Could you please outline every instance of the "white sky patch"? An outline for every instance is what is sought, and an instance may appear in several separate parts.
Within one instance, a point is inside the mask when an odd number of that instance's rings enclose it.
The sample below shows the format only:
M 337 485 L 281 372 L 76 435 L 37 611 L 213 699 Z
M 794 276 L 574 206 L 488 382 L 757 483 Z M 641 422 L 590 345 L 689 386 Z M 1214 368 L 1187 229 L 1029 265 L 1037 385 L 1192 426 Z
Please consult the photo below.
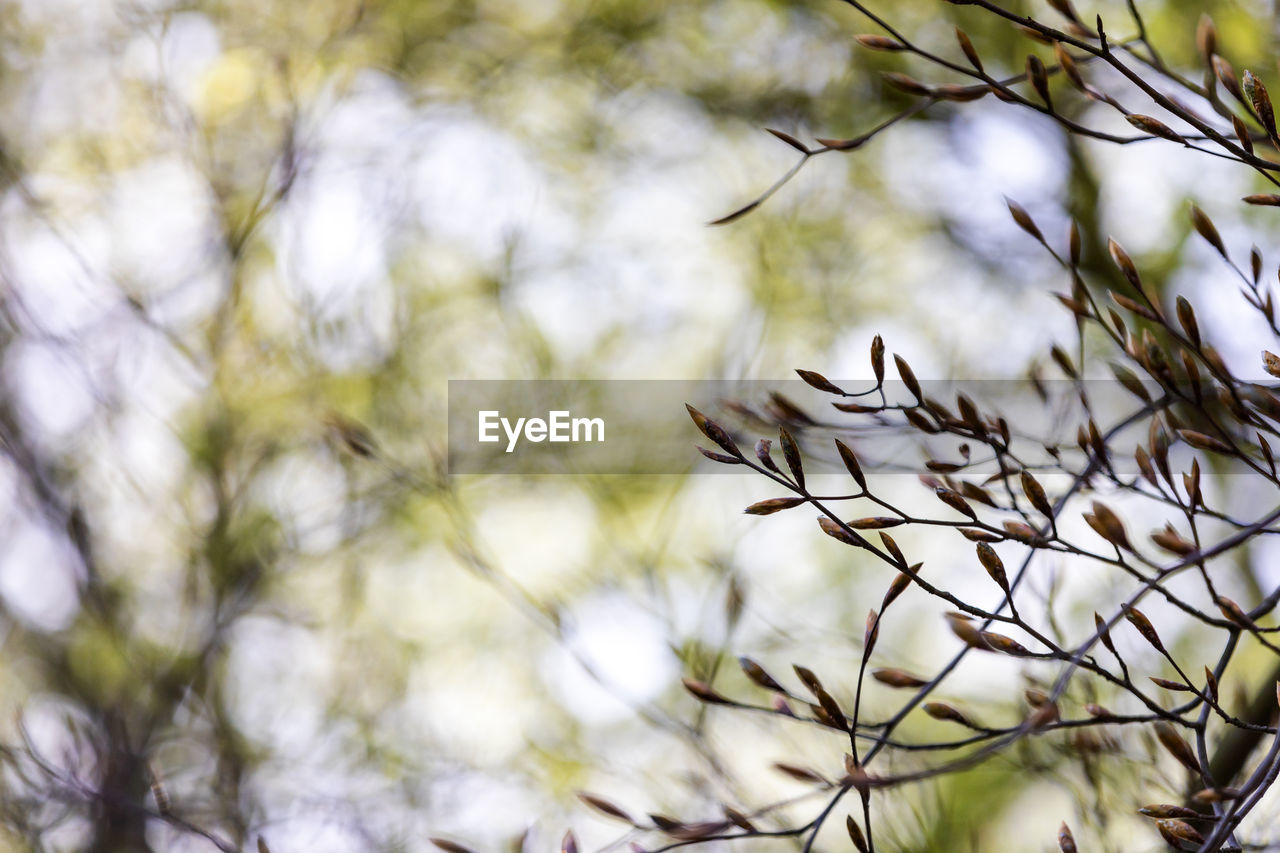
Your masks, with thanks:
M 114 304 L 110 291 L 92 276 L 103 267 L 110 238 L 98 219 L 83 217 L 63 232 L 55 233 L 40 222 L 15 218 L 6 222 L 0 243 L 12 270 L 14 283 L 23 303 L 43 331 L 58 335 L 73 336 L 85 326 L 101 318 Z
M 585 494 L 567 489 L 555 491 L 553 499 L 546 493 L 526 489 L 522 494 L 496 495 L 483 507 L 476 520 L 476 529 L 484 531 L 500 531 L 500 535 L 487 536 L 485 544 L 495 564 L 536 596 L 554 594 L 567 579 L 583 571 L 596 529 L 597 508 Z M 509 416 L 542 415 L 546 413 L 513 413 Z
M 131 339 L 128 346 L 122 346 L 109 359 L 110 368 L 114 371 L 117 391 L 143 411 L 158 419 L 168 420 L 181 408 L 193 402 L 196 396 L 207 387 L 208 379 L 196 366 L 173 348 L 159 333 L 137 332 Z
M 530 685 L 524 677 L 528 662 L 523 656 L 506 659 L 493 654 L 456 656 L 436 654 L 418 663 L 410 676 L 406 700 L 412 716 L 435 736 L 449 745 L 449 753 L 483 765 L 506 766 L 515 761 L 527 743 L 526 728 L 536 722 L 534 716 L 513 715 L 510 711 L 528 701 Z
M 24 622 L 43 631 L 57 631 L 69 626 L 78 612 L 79 602 L 75 579 L 79 563 L 64 541 L 51 535 L 41 524 L 29 523 L 20 526 L 8 541 L 0 555 L 0 593 L 9 609 Z
M 131 280 L 152 289 L 176 282 L 202 267 L 214 233 L 212 201 L 208 184 L 189 164 L 175 157 L 163 157 L 117 175 L 112 190 L 109 216 L 114 266 Z
M 63 759 L 76 756 L 79 751 L 77 741 L 67 723 L 72 722 L 84 727 L 87 721 L 81 708 L 50 693 L 37 693 L 25 702 L 21 710 L 21 722 L 35 752 L 58 767 L 68 770 L 85 768 L 69 764 Z M 11 718 L 7 724 L 15 721 Z
M 221 54 L 221 41 L 218 27 L 204 14 L 193 12 L 182 12 L 169 18 L 163 32 L 159 55 L 163 73 L 169 84 L 188 104 L 196 103 L 201 95 L 204 76 Z
M 954 125 L 952 142 L 957 158 L 978 174 L 969 176 L 965 184 L 971 191 L 974 186 L 990 186 L 994 196 L 1001 193 L 1012 196 L 1040 197 L 1057 192 L 1065 173 L 1065 154 L 1060 150 L 1057 132 L 1048 126 L 1026 121 L 1024 116 L 1015 117 L 1009 110 L 973 110 Z M 933 173 L 931 165 L 925 174 Z
M 665 628 L 659 620 L 620 594 L 604 593 L 576 603 L 568 629 L 568 642 L 609 687 L 592 677 L 567 649 L 559 647 L 545 657 L 541 671 L 566 709 L 585 722 L 597 725 L 634 717 L 632 705 L 649 701 L 657 697 L 679 673 L 678 662 L 668 645 Z
M 295 309 L 315 317 L 323 325 L 315 343 L 326 364 L 337 370 L 374 362 L 384 354 L 393 334 L 395 302 L 388 273 L 398 247 L 392 244 L 410 215 L 405 177 L 416 149 L 416 117 L 408 107 L 398 83 L 384 75 L 364 71 L 343 94 L 329 93 L 332 102 L 314 111 L 320 118 L 314 128 L 303 131 L 304 160 L 294 191 L 269 220 L 268 228 L 280 248 L 277 265 L 282 287 L 268 286 L 262 291 L 262 305 L 288 314 Z M 297 323 L 286 321 L 281 328 L 296 327 Z M 263 289 L 264 281 L 256 280 L 253 287 Z
M 280 272 L 286 283 L 285 289 L 303 312 L 316 318 L 321 324 L 313 344 L 326 365 L 333 370 L 354 369 L 374 363 L 384 354 L 393 334 L 395 302 L 388 275 L 387 243 L 389 226 L 380 212 L 380 199 L 368 191 L 372 179 L 351 171 L 343 176 L 329 175 L 301 183 L 280 212 Z
M 974 233 L 989 229 L 1011 234 L 1014 228 L 1003 195 L 1030 206 L 1043 197 L 1057 197 L 1065 168 L 1063 157 L 1046 132 L 1000 113 L 977 110 L 957 120 L 950 128 L 950 136 L 939 133 L 937 128 L 908 124 L 894 128 L 891 143 L 878 148 L 884 184 L 898 188 L 893 197 L 896 202 L 927 215 L 939 212 L 957 220 Z
M 1214 197 L 1237 198 L 1249 192 L 1251 171 L 1244 167 L 1184 149 L 1171 143 L 1156 140 L 1124 146 L 1098 144 L 1088 146 L 1087 151 L 1104 177 L 1100 201 L 1104 223 L 1126 250 L 1135 255 L 1167 245 L 1171 221 L 1189 216 L 1187 199 L 1202 194 L 1205 187 L 1212 187 Z
M 1268 592 L 1280 587 L 1280 540 L 1275 536 L 1256 537 L 1250 547 L 1251 567 L 1262 589 Z M 1252 608 L 1257 602 L 1240 601 L 1241 605 L 1247 610 Z
M 297 757 L 314 749 L 324 725 L 324 685 L 331 683 L 335 650 L 314 632 L 265 619 L 248 618 L 237 624 L 231 643 L 227 675 L 233 716 L 244 730 L 269 743 L 283 756 Z
M 300 549 L 306 553 L 324 554 L 339 545 L 342 534 L 341 524 L 346 508 L 345 479 L 341 468 L 326 454 L 293 454 L 279 461 L 257 483 L 267 496 L 277 517 L 290 527 Z
M 102 133 L 110 131 L 117 115 L 121 91 L 112 67 L 113 59 L 101 40 L 109 37 L 110 25 L 94 25 L 83 19 L 97 5 L 90 2 L 59 18 L 57 24 L 35 24 L 42 37 L 38 70 L 23 75 L 20 100 L 9 108 L 23 119 L 11 126 L 17 133 L 13 142 L 20 151 L 26 147 L 35 159 L 44 154 L 42 146 L 61 142 L 60 136 L 81 131 Z M 77 18 L 78 27 L 66 27 L 65 17 Z
M 386 275 L 383 247 L 383 230 L 377 221 L 371 200 L 365 197 L 358 175 L 347 179 L 330 178 L 308 182 L 288 206 L 283 223 L 283 240 L 291 278 L 301 297 L 326 314 L 340 314 L 351 309 L 363 291 Z
M 419 141 L 411 137 L 420 121 L 408 102 L 402 85 L 391 76 L 370 70 L 361 70 L 331 106 L 326 109 L 311 139 L 312 146 L 320 155 L 319 170 L 359 167 L 377 167 L 384 172 L 383 178 L 402 185 L 404 176 L 400 169 L 417 151 Z
M 526 786 L 498 775 L 467 772 L 445 772 L 431 782 L 430 797 L 440 818 L 433 826 L 433 834 L 456 832 L 458 838 L 472 844 L 487 842 L 488 849 L 499 849 L 500 841 L 508 841 L 523 831 L 529 820 L 545 812 L 545 805 L 536 801 Z
M 149 413 L 135 410 L 126 413 L 114 420 L 107 449 L 99 451 L 110 460 L 103 467 L 108 471 L 115 469 L 126 473 L 129 481 L 136 489 L 135 500 L 155 499 L 173 494 L 189 463 L 187 450 L 170 427 Z M 152 504 L 146 507 L 151 513 L 163 508 Z
M 114 5 L 110 0 L 17 0 L 17 5 L 23 20 L 34 24 L 63 20 L 63 16 L 72 15 L 82 27 L 101 25 L 107 21 L 112 13 Z
M 638 361 L 648 366 L 647 379 L 659 376 L 654 367 L 669 357 L 674 335 L 683 330 L 716 337 L 716 329 L 744 311 L 749 297 L 739 285 L 741 277 L 737 264 L 717 252 L 721 242 L 705 228 L 705 209 L 688 187 L 697 178 L 684 172 L 634 170 L 595 206 L 600 215 L 583 235 L 581 252 L 563 266 L 549 264 L 520 277 L 515 289 L 516 303 L 534 319 L 559 350 L 570 356 L 590 350 L 602 336 L 619 327 L 636 337 L 632 345 L 644 355 Z
M 483 264 L 497 262 L 515 239 L 534 246 L 565 246 L 573 234 L 547 189 L 548 181 L 520 144 L 478 119 L 457 112 L 430 117 L 422 138 L 423 149 L 412 176 L 419 220 L 431 236 L 458 242 L 469 249 Z
M 7 354 L 4 362 L 6 372 L 14 383 L 22 403 L 22 410 L 40 441 L 63 438 L 83 425 L 93 412 L 95 405 L 94 394 L 83 371 L 69 360 L 67 353 L 43 344 L 23 342 L 18 344 Z

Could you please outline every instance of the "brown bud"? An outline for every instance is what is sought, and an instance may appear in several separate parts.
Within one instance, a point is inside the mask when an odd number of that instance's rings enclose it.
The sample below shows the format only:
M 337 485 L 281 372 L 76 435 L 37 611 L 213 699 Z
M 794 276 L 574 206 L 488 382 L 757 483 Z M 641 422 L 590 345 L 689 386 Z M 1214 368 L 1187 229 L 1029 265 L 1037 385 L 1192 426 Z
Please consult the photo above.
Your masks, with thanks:
M 980 631 L 979 636 L 984 645 L 991 650 L 1015 656 L 1022 657 L 1030 656 L 1031 652 L 1013 639 L 1001 634 L 989 631 Z
M 812 387 L 830 394 L 844 395 L 845 391 L 832 383 L 824 376 L 820 373 L 807 370 L 795 369 L 800 378 Z
M 955 31 L 957 40 L 962 51 L 970 63 L 980 74 L 983 73 L 983 67 L 980 59 L 971 41 L 965 32 L 957 27 Z
M 1010 591 L 1006 572 L 1002 561 L 994 549 L 985 542 L 979 542 L 976 546 L 977 555 L 982 565 L 992 579 L 1007 595 Z
M 732 704 L 730 700 L 715 691 L 703 682 L 687 678 L 683 678 L 682 683 L 688 692 L 700 701 L 709 704 Z
M 943 487 L 935 488 L 935 494 L 939 499 L 950 507 L 972 519 L 976 519 L 976 514 L 965 499 L 957 493 L 949 489 Z
M 1242 792 L 1239 788 L 1230 787 L 1204 788 L 1191 796 L 1196 802 L 1207 803 L 1222 802 L 1237 799 L 1241 796 Z
M 1105 621 L 1095 610 L 1094 615 L 1096 630 L 1099 637 L 1104 646 L 1114 656 L 1119 660 L 1119 655 L 1114 645 Z
M 878 668 L 871 671 L 872 677 L 882 683 L 895 688 L 915 688 L 923 686 L 927 683 L 924 679 L 914 676 L 902 670 L 894 668 Z
M 1077 847 L 1072 834 L 1067 824 L 1064 821 L 1059 828 L 1058 837 L 1058 843 L 1061 853 L 1077 853 Z
M 731 456 L 737 459 L 742 459 L 742 454 L 727 432 L 715 422 L 709 419 L 699 411 L 687 403 L 686 408 L 698 429 L 709 439 L 723 449 Z
M 819 526 L 827 535 L 849 545 L 857 547 L 864 547 L 864 541 L 841 525 L 824 516 L 818 519 Z
M 1042 486 L 1028 470 L 1024 469 L 1020 476 L 1022 489 L 1034 508 L 1043 515 L 1047 517 L 1053 517 L 1053 508 Z
M 599 812 L 609 817 L 634 825 L 634 821 L 628 813 L 618 806 L 606 799 L 590 793 L 581 791 L 576 794 L 582 802 Z
M 1071 23 L 1082 28 L 1083 24 L 1077 12 L 1074 8 L 1070 0 L 1048 0 L 1050 6 L 1065 18 Z
M 1049 725 L 1059 720 L 1060 716 L 1058 707 L 1056 703 L 1049 701 L 1033 709 L 1026 722 L 1029 728 L 1033 729 L 1039 729 Z
M 1092 501 L 1092 513 L 1085 513 L 1085 519 L 1102 537 L 1116 546 L 1125 550 L 1133 551 L 1123 524 L 1119 518 L 1110 508 L 1098 501 Z
M 778 474 L 782 474 L 771 456 L 772 441 L 763 438 L 758 440 L 755 446 L 755 453 L 760 462 L 769 470 Z
M 757 831 L 756 827 L 745 814 L 737 810 L 727 806 L 723 806 L 724 813 L 731 823 L 740 828 L 748 832 L 753 833 Z
M 1045 540 L 1034 528 L 1020 521 L 1007 520 L 1002 523 L 1002 527 L 1008 537 L 1024 544 L 1039 547 L 1045 545 Z
M 1269 351 L 1263 349 L 1262 354 L 1264 370 L 1273 377 L 1280 377 L 1280 357 Z
M 1227 620 L 1247 630 L 1251 630 L 1255 627 L 1253 622 L 1237 602 L 1225 596 L 1218 595 L 1215 600 L 1219 608 Z
M 1054 42 L 1054 49 L 1055 57 L 1064 74 L 1072 85 L 1081 92 L 1085 92 L 1088 88 L 1074 60 L 1067 52 L 1061 42 Z
M 1166 523 L 1164 528 L 1151 534 L 1150 538 L 1163 549 L 1180 556 L 1187 556 L 1196 550 L 1195 544 L 1181 537 L 1170 524 Z
M 1006 197 L 1005 201 L 1016 224 L 1028 234 L 1041 243 L 1045 242 L 1042 233 L 1028 212 L 1018 203 Z
M 851 816 L 846 816 L 846 828 L 852 842 L 859 853 L 868 853 L 869 849 L 863 833 Z
M 779 498 L 762 500 L 749 506 L 743 511 L 747 514 L 758 515 L 767 515 L 803 504 L 808 499 L 801 497 Z
M 1231 116 L 1233 130 L 1242 148 L 1249 154 L 1253 154 L 1254 150 L 1254 144 L 1250 133 L 1247 127 L 1241 119 L 1233 113 Z
M 950 628 L 955 635 L 972 648 L 985 649 L 986 645 L 980 635 L 980 629 L 975 625 L 970 617 L 962 613 L 953 611 L 947 613 L 946 617 Z
M 1199 848 L 1204 842 L 1203 836 L 1189 824 L 1183 821 L 1174 819 L 1158 820 L 1156 825 L 1161 835 L 1170 845 L 1180 849 L 1194 850 Z
M 1149 481 L 1153 486 L 1158 484 L 1155 471 L 1152 466 L 1150 457 L 1145 448 L 1138 444 L 1135 449 L 1134 455 L 1136 463 L 1143 477 Z
M 1108 250 L 1113 261 L 1131 285 L 1136 289 L 1141 290 L 1141 280 L 1135 264 L 1125 250 L 1114 239 L 1108 238 Z
M 1197 24 L 1196 37 L 1197 48 L 1203 60 L 1208 63 L 1217 51 L 1217 32 L 1212 18 L 1206 13 L 1202 13 Z
M 1199 819 L 1204 816 L 1195 810 L 1180 806 L 1169 804 L 1150 804 L 1138 809 L 1138 813 L 1148 817 L 1164 819 L 1171 818 L 1182 818 Z
M 1235 451 L 1231 446 L 1216 438 L 1197 431 L 1186 429 L 1181 429 L 1176 432 L 1185 442 L 1195 448 L 1207 451 L 1231 455 L 1235 455 Z
M 1179 322 L 1188 338 L 1197 347 L 1201 344 L 1200 332 L 1193 308 L 1185 297 L 1179 296 L 1176 303 L 1177 315 Z
M 1206 688 L 1210 697 L 1215 704 L 1219 701 L 1219 689 L 1217 677 L 1209 667 L 1205 666 L 1204 668 Z
M 1191 214 L 1193 225 L 1198 233 L 1212 246 L 1216 249 L 1224 259 L 1228 257 L 1226 248 L 1216 228 L 1206 213 L 1194 203 L 1191 207 Z
M 1239 82 L 1231 65 L 1219 55 L 1215 54 L 1211 59 L 1214 72 L 1224 87 L 1232 96 L 1241 101 L 1245 101 Z
M 929 716 L 939 720 L 953 721 L 972 728 L 973 724 L 957 709 L 947 703 L 937 702 L 924 703 L 923 709 Z
M 779 440 L 783 453 L 784 458 L 792 474 L 796 484 L 803 490 L 805 485 L 805 479 L 798 445 L 792 436 L 783 426 L 779 428 Z
M 956 529 L 968 540 L 978 542 L 985 542 L 989 543 L 1003 541 L 1003 537 L 987 531 L 977 529 L 960 527 Z
M 1163 123 L 1152 117 L 1139 114 L 1130 114 L 1125 117 L 1128 122 L 1136 128 L 1148 134 L 1183 144 L 1187 143 L 1185 138 Z
M 1027 56 L 1026 65 L 1026 74 L 1034 88 L 1049 110 L 1053 110 L 1048 81 L 1047 71 L 1042 61 L 1036 55 L 1032 54 Z
M 1265 85 L 1248 70 L 1244 71 L 1242 83 L 1242 91 L 1249 99 L 1268 134 L 1274 139 L 1277 135 L 1274 111 Z
M 906 387 L 914 396 L 918 402 L 922 402 L 923 396 L 919 383 L 907 362 L 902 358 L 895 354 L 894 359 L 900 377 Z
M 859 462 L 853 450 L 838 439 L 834 439 L 840 456 L 846 468 L 857 484 L 861 489 L 866 490 L 867 486 L 866 479 Z
M 847 522 L 848 526 L 854 529 L 861 530 L 877 530 L 895 527 L 905 523 L 905 519 L 893 517 L 868 517 L 864 518 L 851 520 Z
M 953 102 L 968 102 L 980 99 L 992 91 L 988 85 L 975 85 L 965 86 L 953 84 L 944 84 L 934 88 L 932 94 L 936 97 Z
M 739 657 L 739 663 L 745 675 L 755 683 L 763 688 L 780 693 L 786 693 L 786 689 L 766 672 L 759 664 L 747 657 Z
M 815 771 L 802 767 L 785 763 L 778 762 L 773 765 L 774 769 L 790 777 L 799 781 L 814 783 L 815 782 L 829 784 L 829 782 L 820 774 Z
M 888 533 L 880 532 L 879 537 L 886 550 L 893 559 L 895 565 L 901 567 L 906 565 L 906 561 L 905 557 L 895 541 Z
M 793 665 L 793 669 L 797 676 L 810 692 L 816 694 L 823 690 L 822 684 L 815 674 L 809 668 L 799 665 Z
M 1136 607 L 1124 607 L 1125 617 L 1151 645 L 1164 654 L 1165 648 L 1157 633 L 1149 619 L 1140 611 Z
M 881 610 L 885 608 L 893 601 L 902 594 L 910 584 L 911 580 L 911 576 L 904 572 L 900 572 L 891 583 L 882 601 Z M 917 564 L 916 568 L 921 564 Z
M 895 52 L 907 49 L 902 43 L 894 39 L 880 35 L 868 34 L 859 34 L 854 37 L 857 42 L 864 47 L 874 50 Z
M 784 142 L 794 149 L 806 155 L 810 154 L 809 148 L 793 136 L 783 131 L 771 128 L 766 128 L 766 131 L 778 139 Z
M 891 87 L 907 94 L 923 96 L 927 96 L 931 94 L 930 88 L 919 81 L 907 75 L 897 72 L 883 72 L 881 76 L 885 83 Z
M 1151 402 L 1151 396 L 1137 375 L 1121 364 L 1110 364 L 1111 370 L 1123 387 L 1145 402 Z
M 436 847 L 449 853 L 474 853 L 471 849 L 460 844 L 442 838 L 432 837 L 427 840 Z M 265 842 L 260 837 L 258 841 L 259 851 L 265 850 Z
M 879 631 L 879 616 L 876 610 L 871 609 L 866 620 L 864 632 L 864 647 L 863 656 L 864 660 L 869 657 L 873 650 L 878 639 Z
M 1156 722 L 1154 727 L 1159 741 L 1172 756 L 1194 773 L 1200 773 L 1200 766 L 1192 749 L 1178 733 L 1171 724 L 1163 720 Z
M 1122 307 L 1148 320 L 1157 321 L 1158 317 L 1154 311 L 1147 306 L 1127 296 L 1111 291 L 1107 291 L 1110 298 Z M 1130 354 L 1142 360 L 1141 356 L 1131 351 Z

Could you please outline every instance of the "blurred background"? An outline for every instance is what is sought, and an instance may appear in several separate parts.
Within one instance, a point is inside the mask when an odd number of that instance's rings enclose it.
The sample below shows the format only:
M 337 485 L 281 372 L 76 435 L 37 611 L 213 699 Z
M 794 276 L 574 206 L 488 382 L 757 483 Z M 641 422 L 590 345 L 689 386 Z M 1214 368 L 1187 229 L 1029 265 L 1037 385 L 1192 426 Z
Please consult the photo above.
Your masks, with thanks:
M 1083 224 L 1089 270 L 1106 277 L 1105 236 L 1115 233 L 1166 293 L 1211 294 L 1235 289 L 1207 246 L 1188 240 L 1187 200 L 1194 191 L 1233 247 L 1260 238 L 1236 200 L 1255 188 L 1250 174 L 1162 143 L 1109 148 L 1068 138 L 1052 123 L 994 100 L 934 108 L 854 152 L 821 155 L 760 210 L 727 227 L 705 225 L 757 196 L 798 157 L 764 127 L 809 139 L 859 134 L 912 102 L 880 82 L 879 70 L 907 70 L 946 83 L 900 55 L 861 51 L 851 36 L 876 29 L 844 4 L 740 0 L 253 0 L 11 0 L 0 5 L 0 383 L 0 850 L 209 850 L 267 839 L 272 851 L 427 850 L 434 835 L 482 849 L 549 849 L 570 825 L 590 850 L 625 841 L 625 827 L 587 810 L 573 795 L 585 788 L 639 812 L 699 819 L 803 791 L 768 764 L 809 754 L 838 772 L 829 740 L 759 718 L 705 711 L 679 687 L 682 674 L 742 684 L 733 656 L 747 653 L 779 672 L 804 661 L 837 685 L 852 683 L 866 613 L 888 580 L 800 517 L 744 518 L 740 507 L 774 493 L 751 477 L 445 476 L 447 379 L 777 379 L 800 367 L 851 380 L 871 376 L 866 353 L 876 332 L 923 377 L 996 378 L 1018 375 L 1075 327 L 1049 291 L 1068 289 L 1055 264 L 1010 221 L 1004 195 L 1028 208 L 1057 247 L 1072 215 Z M 1074 796 L 1048 753 L 1041 787 L 1001 762 L 917 791 L 883 830 L 892 850 L 992 849 L 1025 823 L 1055 827 Z M 1269 76 L 1270 6 L 1262 3 L 1141 3 L 1152 36 L 1176 67 L 1195 66 L 1195 17 L 1213 12 L 1226 55 Z M 990 68 L 1016 74 L 1037 44 L 975 10 L 925 1 L 882 4 L 900 29 L 946 56 L 959 56 L 952 27 L 964 25 Z M 930 600 L 907 601 L 880 643 L 924 670 L 954 647 Z M 1246 376 L 1260 371 L 1239 303 L 1196 299 L 1203 323 Z M 1004 669 L 984 693 L 971 702 L 1013 702 L 1024 685 Z M 1086 4 L 1081 13 L 1131 32 L 1123 3 Z M 671 427 L 698 438 L 681 411 Z M 1115 118 L 1071 107 L 1107 127 Z

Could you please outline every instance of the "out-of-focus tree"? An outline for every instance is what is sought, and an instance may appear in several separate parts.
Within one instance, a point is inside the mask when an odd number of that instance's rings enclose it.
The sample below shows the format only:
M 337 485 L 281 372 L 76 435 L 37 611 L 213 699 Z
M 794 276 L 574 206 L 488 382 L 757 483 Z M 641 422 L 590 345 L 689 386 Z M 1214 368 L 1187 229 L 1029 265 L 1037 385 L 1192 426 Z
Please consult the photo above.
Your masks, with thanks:
M 514 482 L 444 475 L 446 378 L 769 376 L 777 364 L 820 363 L 856 370 L 872 325 L 899 329 L 934 368 L 992 372 L 1031 356 L 1045 331 L 1069 329 L 1024 282 L 1052 267 L 990 224 L 1009 193 L 1050 219 L 1064 197 L 1081 223 L 1090 265 L 1112 220 L 1141 207 L 1143 262 L 1185 271 L 1175 192 L 1116 190 L 1102 177 L 1134 165 L 1101 159 L 1052 124 L 1010 122 L 996 103 L 922 111 L 852 157 L 825 156 L 732 231 L 701 226 L 754 192 L 795 153 L 761 127 L 805 137 L 857 135 L 909 105 L 870 72 L 901 69 L 902 55 L 860 51 L 852 9 L 764 2 L 212 2 L 20 0 L 0 8 L 0 469 L 4 492 L 0 577 L 3 699 L 0 845 L 16 850 L 246 849 L 263 837 L 273 850 L 422 849 L 441 832 L 496 846 L 540 815 L 559 828 L 575 789 L 624 786 L 663 813 L 690 801 L 752 800 L 771 787 L 738 772 L 756 753 L 708 735 L 678 685 L 682 670 L 713 671 L 729 647 L 761 653 L 827 643 L 802 626 L 847 568 L 843 555 L 817 548 L 786 557 L 720 521 L 706 492 L 744 494 L 742 483 L 591 477 Z M 904 27 L 944 30 L 963 21 L 990 64 L 1020 69 L 1027 46 L 1017 31 L 942 4 L 896 4 Z M 1172 2 L 1149 10 L 1150 29 L 1176 68 L 1194 62 L 1191 13 Z M 948 330 L 959 307 L 976 320 L 1022 311 L 1021 332 L 1000 351 Z M 1235 7 L 1214 12 L 1240 63 L 1254 62 L 1267 38 Z M 1173 164 L 1141 161 L 1155 185 L 1172 185 Z M 900 314 L 906 286 L 923 295 L 918 309 Z M 784 558 L 813 568 L 778 579 Z M 842 609 L 831 630 L 859 633 Z M 987 804 L 951 818 L 968 827 Z

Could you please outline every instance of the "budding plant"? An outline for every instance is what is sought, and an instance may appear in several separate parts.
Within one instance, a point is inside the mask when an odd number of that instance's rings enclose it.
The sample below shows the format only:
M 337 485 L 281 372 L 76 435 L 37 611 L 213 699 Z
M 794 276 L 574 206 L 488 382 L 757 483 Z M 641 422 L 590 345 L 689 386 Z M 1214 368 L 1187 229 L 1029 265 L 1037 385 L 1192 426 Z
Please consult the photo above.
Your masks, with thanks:
M 822 767 L 780 763 L 773 769 L 806 785 L 817 803 L 808 819 L 786 824 L 792 802 L 725 807 L 720 814 L 640 817 L 594 793 L 582 796 L 588 806 L 631 827 L 626 842 L 648 853 L 715 842 L 784 839 L 809 852 L 825 826 L 842 821 L 854 850 L 898 849 L 877 833 L 877 815 L 898 791 L 1003 757 L 1014 762 L 1032 739 L 1056 739 L 1089 777 L 1103 760 L 1156 761 L 1169 767 L 1177 801 L 1139 800 L 1130 807 L 1148 821 L 1151 845 L 1202 852 L 1280 847 L 1241 828 L 1280 774 L 1280 743 L 1275 726 L 1280 649 L 1273 613 L 1280 591 L 1253 586 L 1249 601 L 1230 598 L 1251 543 L 1280 532 L 1280 482 L 1273 448 L 1280 437 L 1280 398 L 1274 385 L 1238 378 L 1202 332 L 1193 303 L 1179 295 L 1169 305 L 1118 241 L 1107 241 L 1108 259 L 1086 258 L 1080 228 L 1074 222 L 1062 240 L 1051 239 L 1024 208 L 1010 201 L 1012 219 L 1061 267 L 1064 285 L 1056 296 L 1077 321 L 1078 356 L 1057 345 L 1050 354 L 1073 402 L 1074 435 L 1064 440 L 1026 433 L 980 399 L 935 399 L 901 356 L 892 356 L 898 381 L 889 380 L 885 345 L 877 335 L 871 347 L 872 387 L 845 388 L 810 370 L 798 374 L 850 418 L 850 430 L 912 437 L 932 451 L 920 479 L 937 499 L 926 512 L 904 508 L 881 494 L 856 441 L 836 439 L 793 411 L 776 409 L 777 444 L 689 409 L 707 443 L 701 453 L 719 464 L 744 467 L 770 482 L 778 492 L 745 508 L 750 515 L 815 512 L 819 529 L 882 570 L 884 594 L 869 608 L 857 674 L 836 673 L 844 689 L 830 688 L 821 673 L 796 664 L 793 676 L 744 657 L 741 667 L 757 693 L 686 679 L 688 693 L 720 713 L 751 712 L 830 732 L 830 759 Z M 1032 40 L 1023 71 L 997 76 L 963 30 L 947 48 L 925 48 L 859 2 L 845 0 L 879 30 L 856 38 L 863 48 L 913 57 L 929 70 L 929 82 L 897 71 L 884 74 L 884 83 L 917 101 L 859 136 L 804 143 L 789 133 L 770 131 L 802 154 L 794 168 L 761 196 L 714 224 L 732 223 L 763 203 L 816 155 L 856 150 L 889 128 L 945 102 L 970 102 L 989 96 L 1056 121 L 1071 134 L 1117 145 L 1174 145 L 1250 168 L 1264 183 L 1280 188 L 1280 140 L 1267 87 L 1252 71 L 1233 69 L 1207 16 L 1195 33 L 1200 69 L 1177 69 L 1165 63 L 1133 2 L 1119 38 L 1076 12 L 1069 0 L 1049 0 L 1057 23 L 1050 24 L 986 0 L 959 3 L 1006 22 Z M 872 664 L 894 659 L 894 649 L 876 647 L 882 627 L 895 618 L 894 602 L 912 590 L 931 598 L 958 643 L 928 672 Z M 1192 206 L 1191 225 L 1239 280 L 1240 310 L 1258 313 L 1272 334 L 1259 343 L 1261 373 L 1280 378 L 1280 335 L 1262 253 L 1255 247 L 1241 265 L 1207 214 Z M 1009 683 L 1029 682 L 1020 721 L 1003 725 L 985 721 L 948 701 L 960 663 L 973 655 L 1007 661 Z M 1058 568 L 1089 563 L 1123 593 L 1098 601 L 1091 621 L 1059 620 L 1044 592 Z M 928 566 L 897 541 L 906 531 L 949 538 L 951 560 L 982 571 L 990 580 L 988 600 L 978 600 L 970 573 Z M 806 483 L 806 460 L 835 450 L 852 483 L 843 495 L 816 494 Z M 1019 838 L 1016 849 L 1079 849 L 1064 815 L 1046 821 L 1040 841 Z M 1128 394 L 1123 412 L 1095 400 L 1100 383 L 1085 378 L 1099 344 L 1115 381 L 1100 385 Z M 888 717 L 870 717 L 864 697 L 871 680 L 903 697 Z M 954 736 L 922 741 L 901 734 L 920 714 L 954 730 Z M 1211 480 L 1248 492 L 1247 513 L 1209 488 Z M 1242 199 L 1250 205 L 1280 206 L 1280 193 L 1259 193 Z M 1127 133 L 1102 128 L 1107 110 L 1123 117 Z M 1174 639 L 1195 632 L 1194 654 L 1176 651 Z M 1105 820 L 1106 804 L 1079 803 L 1079 810 Z M 1137 529 L 1132 519 L 1162 519 L 1151 529 Z M 1037 376 L 1043 407 L 1055 405 Z

